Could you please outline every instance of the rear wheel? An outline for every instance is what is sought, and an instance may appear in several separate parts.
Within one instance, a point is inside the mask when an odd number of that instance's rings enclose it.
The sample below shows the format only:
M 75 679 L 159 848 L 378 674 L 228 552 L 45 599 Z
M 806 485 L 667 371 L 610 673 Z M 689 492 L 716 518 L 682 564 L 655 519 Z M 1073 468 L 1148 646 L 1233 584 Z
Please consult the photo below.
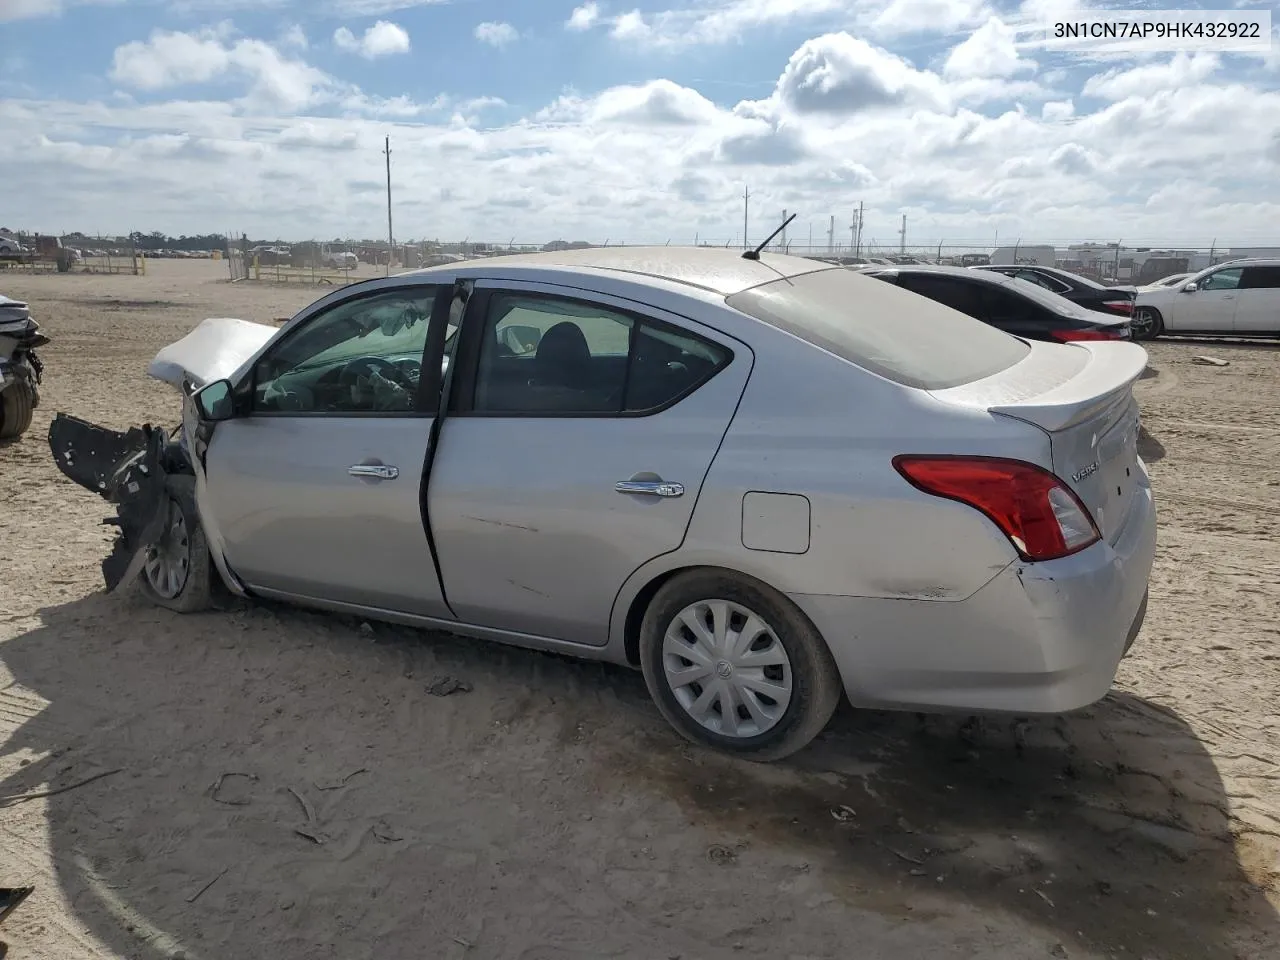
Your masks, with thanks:
M 212 584 L 211 560 L 205 535 L 200 524 L 194 501 L 194 478 L 187 476 L 169 477 L 167 486 L 169 494 L 165 509 L 164 528 L 159 540 L 148 549 L 139 580 L 141 590 L 154 604 L 183 613 L 197 612 L 210 607 Z
M 687 739 L 749 760 L 768 761 L 784 758 L 803 748 L 825 727 L 839 702 L 841 687 L 838 671 L 824 640 L 802 612 L 782 595 L 753 579 L 707 569 L 679 575 L 659 589 L 645 613 L 640 638 L 641 663 L 648 689 L 663 716 Z
M 34 410 L 37 402 L 37 396 L 34 385 L 22 379 L 0 394 L 0 440 L 16 439 L 28 430 L 32 422 Z
M 1159 312 L 1152 307 L 1140 306 L 1135 309 L 1130 324 L 1131 337 L 1136 340 L 1153 340 L 1163 332 L 1163 321 Z

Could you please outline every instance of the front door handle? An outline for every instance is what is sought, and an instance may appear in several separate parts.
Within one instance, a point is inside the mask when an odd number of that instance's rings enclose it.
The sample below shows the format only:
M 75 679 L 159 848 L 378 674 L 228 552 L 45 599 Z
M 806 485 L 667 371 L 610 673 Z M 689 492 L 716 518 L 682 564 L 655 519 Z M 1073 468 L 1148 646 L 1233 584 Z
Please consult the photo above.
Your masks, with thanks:
M 615 483 L 615 491 L 621 493 L 672 498 L 683 496 L 685 487 L 679 483 L 659 480 L 649 481 L 628 480 Z
M 383 480 L 392 480 L 397 478 L 399 473 L 398 468 L 390 465 L 361 463 L 353 465 L 348 468 L 348 474 L 353 477 Z

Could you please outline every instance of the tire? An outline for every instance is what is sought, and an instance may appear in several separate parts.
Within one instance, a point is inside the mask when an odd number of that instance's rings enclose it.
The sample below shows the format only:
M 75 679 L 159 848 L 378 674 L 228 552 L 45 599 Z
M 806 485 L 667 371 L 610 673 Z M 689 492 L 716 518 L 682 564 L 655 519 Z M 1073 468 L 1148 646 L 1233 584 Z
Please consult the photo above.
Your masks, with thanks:
M 1153 340 L 1160 336 L 1164 330 L 1162 315 L 1155 308 L 1142 306 L 1135 308 L 1134 314 L 1130 324 L 1131 333 L 1134 340 L 1141 341 Z M 1150 323 L 1139 322 L 1139 317 L 1150 317 Z
M 20 379 L 12 386 L 0 394 L 0 440 L 16 439 L 28 430 L 31 424 L 37 399 L 34 386 Z
M 704 568 L 677 575 L 658 590 L 643 617 L 639 646 L 641 665 L 649 693 L 666 720 L 686 739 L 744 759 L 761 762 L 780 760 L 802 749 L 825 728 L 843 695 L 838 669 L 824 640 L 806 616 L 781 594 L 753 578 Z M 755 615 L 766 628 L 745 650 L 731 651 L 712 645 L 700 648 L 688 641 L 695 635 L 686 624 L 705 610 L 711 618 L 727 614 L 730 627 L 736 625 L 739 637 L 745 615 Z M 756 711 L 751 711 L 740 686 L 734 691 L 737 734 L 724 731 L 723 692 L 733 676 L 741 678 L 737 682 L 785 684 L 788 673 L 791 685 L 787 702 L 751 695 Z M 691 665 L 704 671 L 705 686 L 696 681 L 673 685 L 669 670 Z M 756 667 L 742 664 L 752 656 L 776 659 L 780 645 L 787 665 Z M 759 714 L 770 714 L 770 726 L 756 719 Z M 675 639 L 668 645 L 668 632 L 675 629 Z M 701 663 L 681 655 L 690 651 Z M 700 703 L 703 721 L 694 717 Z
M 154 604 L 179 613 L 193 613 L 205 610 L 211 606 L 213 571 L 206 537 L 200 523 L 194 497 L 194 478 L 186 474 L 168 477 L 169 502 L 167 508 L 170 512 L 169 520 L 166 524 L 166 533 L 172 535 L 174 531 L 174 522 L 180 518 L 182 531 L 185 535 L 186 572 L 175 590 L 161 587 L 163 580 L 158 574 L 154 574 L 150 557 L 138 577 L 138 585 L 142 594 Z

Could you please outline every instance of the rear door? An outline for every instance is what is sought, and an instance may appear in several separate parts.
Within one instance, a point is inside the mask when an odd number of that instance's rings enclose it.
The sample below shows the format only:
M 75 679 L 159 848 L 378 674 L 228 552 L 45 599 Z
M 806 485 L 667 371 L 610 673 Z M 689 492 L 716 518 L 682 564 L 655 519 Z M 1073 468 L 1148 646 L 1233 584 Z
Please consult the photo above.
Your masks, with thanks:
M 604 645 L 612 603 L 626 578 L 644 562 L 680 547 L 702 484 L 746 385 L 752 359 L 746 346 L 686 320 L 625 300 L 547 284 L 480 280 L 467 307 L 449 418 L 443 424 L 429 483 L 429 515 L 448 603 L 460 620 L 482 626 L 592 645 Z
M 1238 297 L 1234 322 L 1235 330 L 1242 333 L 1259 334 L 1264 333 L 1274 335 L 1280 333 L 1280 266 L 1249 266 L 1244 269 Z
M 421 512 L 422 471 L 439 402 L 440 367 L 451 289 L 419 278 L 352 294 L 332 302 L 270 346 L 237 389 L 248 410 L 214 426 L 205 457 L 199 504 L 234 574 L 259 591 L 434 616 L 447 615 Z

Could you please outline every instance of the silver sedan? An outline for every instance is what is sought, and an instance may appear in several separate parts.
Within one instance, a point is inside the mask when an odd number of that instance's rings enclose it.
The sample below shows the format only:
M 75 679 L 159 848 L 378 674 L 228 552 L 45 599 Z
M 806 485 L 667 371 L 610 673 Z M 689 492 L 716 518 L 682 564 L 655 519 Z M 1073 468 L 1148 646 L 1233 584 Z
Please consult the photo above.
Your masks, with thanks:
M 208 320 L 158 354 L 149 371 L 184 391 L 182 429 L 115 432 L 60 413 L 49 439 L 62 472 L 116 504 L 120 535 L 103 568 L 109 590 L 136 582 L 160 605 L 183 612 L 205 607 L 214 588 L 640 667 L 658 709 L 684 737 L 755 760 L 784 758 L 823 730 L 843 694 L 857 707 L 1034 714 L 1073 710 L 1103 697 L 1142 623 L 1155 544 L 1155 512 L 1146 470 L 1137 453 L 1139 414 L 1131 389 L 1147 358 L 1136 344 L 1025 342 L 904 289 L 816 260 L 708 249 L 620 248 L 505 257 L 457 263 L 343 287 L 305 309 L 281 329 L 227 318 Z

